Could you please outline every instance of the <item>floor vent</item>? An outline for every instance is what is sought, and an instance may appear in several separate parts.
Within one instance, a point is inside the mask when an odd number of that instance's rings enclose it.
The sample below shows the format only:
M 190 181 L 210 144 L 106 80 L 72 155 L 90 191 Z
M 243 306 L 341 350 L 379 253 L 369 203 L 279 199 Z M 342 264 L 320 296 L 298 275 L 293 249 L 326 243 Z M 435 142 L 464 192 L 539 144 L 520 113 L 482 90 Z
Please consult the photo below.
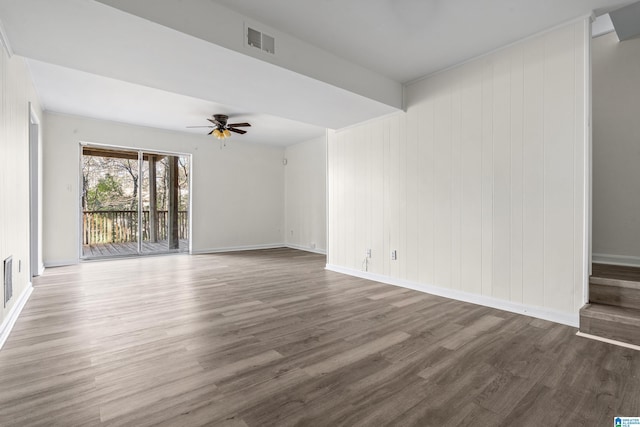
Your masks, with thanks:
M 3 267 L 4 275 L 4 307 L 6 307 L 7 302 L 11 299 L 12 295 L 12 257 L 8 257 L 8 258 L 4 260 L 4 269 Z
M 253 28 L 247 26 L 246 37 L 247 45 L 261 50 L 271 54 L 275 54 L 275 38 Z

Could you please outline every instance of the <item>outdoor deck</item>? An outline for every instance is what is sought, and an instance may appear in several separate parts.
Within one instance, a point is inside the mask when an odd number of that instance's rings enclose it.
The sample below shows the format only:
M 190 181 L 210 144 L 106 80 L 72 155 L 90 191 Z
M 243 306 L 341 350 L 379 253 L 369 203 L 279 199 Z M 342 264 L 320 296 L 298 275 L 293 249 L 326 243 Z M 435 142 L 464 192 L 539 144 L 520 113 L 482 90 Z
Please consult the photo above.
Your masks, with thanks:
M 118 256 L 137 255 L 137 242 L 127 242 L 123 243 L 106 243 L 83 245 L 82 258 L 98 258 Z M 143 242 L 142 247 L 143 253 L 153 253 L 188 252 L 188 240 L 180 238 L 178 250 L 168 250 L 168 245 L 166 240 L 155 243 L 147 242 Z

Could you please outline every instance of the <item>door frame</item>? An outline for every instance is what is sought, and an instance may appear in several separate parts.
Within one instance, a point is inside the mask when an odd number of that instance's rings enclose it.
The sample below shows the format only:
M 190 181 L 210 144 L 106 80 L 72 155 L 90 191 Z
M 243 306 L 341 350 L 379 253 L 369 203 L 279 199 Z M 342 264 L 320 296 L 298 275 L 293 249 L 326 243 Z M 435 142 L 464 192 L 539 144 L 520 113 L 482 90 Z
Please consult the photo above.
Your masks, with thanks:
M 29 122 L 29 255 L 30 255 L 29 268 L 30 278 L 41 275 L 44 270 L 41 241 L 43 216 L 42 209 L 42 172 L 40 118 L 37 115 L 31 102 L 28 103 Z

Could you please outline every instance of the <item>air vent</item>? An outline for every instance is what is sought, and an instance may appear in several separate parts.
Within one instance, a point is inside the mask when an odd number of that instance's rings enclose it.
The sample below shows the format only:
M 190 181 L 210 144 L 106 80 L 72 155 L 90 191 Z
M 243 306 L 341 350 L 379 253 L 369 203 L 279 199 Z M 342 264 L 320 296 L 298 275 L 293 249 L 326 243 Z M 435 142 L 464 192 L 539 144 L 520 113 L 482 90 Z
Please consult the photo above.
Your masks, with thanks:
M 272 37 L 265 34 L 262 34 L 262 49 L 266 52 L 273 54 L 275 54 L 275 39 Z
M 4 275 L 4 307 L 6 307 L 7 302 L 11 299 L 12 295 L 12 257 L 8 257 L 8 258 L 4 260 L 4 269 L 3 267 Z
M 251 28 L 248 28 L 247 35 L 248 41 L 248 45 L 260 49 L 262 44 L 261 42 L 262 36 L 261 32 L 258 31 Z
M 275 38 L 253 28 L 247 26 L 246 38 L 248 46 L 250 46 L 271 54 L 275 54 Z

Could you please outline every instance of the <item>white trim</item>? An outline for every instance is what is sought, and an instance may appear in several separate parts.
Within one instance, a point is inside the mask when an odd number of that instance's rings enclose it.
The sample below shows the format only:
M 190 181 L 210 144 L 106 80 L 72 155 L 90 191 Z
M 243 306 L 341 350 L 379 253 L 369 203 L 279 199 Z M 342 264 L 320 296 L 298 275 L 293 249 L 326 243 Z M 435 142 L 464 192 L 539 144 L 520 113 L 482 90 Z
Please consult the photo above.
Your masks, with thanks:
M 44 264 L 44 268 L 48 268 L 66 266 L 79 264 L 79 259 L 75 259 L 73 260 L 69 260 L 49 261 L 45 261 Z
M 14 52 L 9 42 L 9 40 L 3 24 L 1 20 L 0 21 L 0 44 L 3 45 L 8 56 L 10 59 L 14 54 Z
M 475 304 L 529 316 L 575 327 L 579 327 L 579 313 L 571 313 L 561 312 L 546 308 L 517 303 L 486 296 L 424 284 L 358 270 L 327 264 L 326 269 L 332 271 L 383 283 L 406 288 L 426 293 L 456 300 Z
M 42 230 L 42 207 L 40 202 L 41 198 L 42 189 L 40 185 L 42 181 L 41 176 L 42 169 L 40 160 L 41 158 L 41 120 L 36 113 L 32 102 L 28 102 L 29 126 L 29 233 L 29 277 L 40 275 L 43 269 L 42 261 L 42 254 L 40 230 Z
M 194 165 L 193 158 L 193 154 L 188 154 L 189 162 L 189 166 L 188 193 L 188 200 L 189 204 L 188 209 L 188 253 L 191 254 L 193 253 L 193 195 L 193 181 L 194 171 L 193 167 Z
M 326 255 L 326 250 L 320 249 L 316 249 L 299 245 L 291 244 L 286 243 L 288 244 L 285 244 L 285 247 L 293 249 L 319 254 Z
M 582 337 L 598 341 L 627 348 L 635 350 L 640 352 L 640 346 L 606 338 L 585 333 L 578 331 L 576 334 L 576 336 Z
M 582 256 L 583 262 L 582 298 L 580 300 L 581 306 L 589 302 L 589 278 L 591 274 L 592 262 L 592 125 L 592 71 L 591 48 L 592 36 L 591 38 L 592 24 L 596 16 L 592 14 L 591 18 L 586 22 L 584 38 L 585 36 L 584 79 L 584 133 L 584 156 L 582 168 L 584 168 L 583 183 L 583 222 L 582 226 L 583 250 Z
M 623 266 L 640 267 L 640 257 L 632 256 L 617 255 L 603 254 L 593 253 L 592 257 L 593 263 L 597 263 Z
M 331 223 L 330 225 L 331 205 L 331 196 L 330 192 L 331 190 L 330 169 L 329 164 L 330 160 L 329 156 L 330 154 L 329 149 L 331 140 L 336 137 L 336 133 L 334 130 L 326 129 L 325 132 L 325 237 L 326 253 L 327 261 L 329 258 L 330 236 Z
M 219 253 L 228 252 L 245 251 L 267 249 L 272 249 L 283 248 L 287 246 L 282 243 L 277 243 L 275 244 L 249 245 L 245 246 L 225 247 L 194 250 L 192 252 L 193 255 Z
M 83 167 L 84 160 L 83 155 L 83 148 L 82 141 L 79 142 L 77 156 L 78 161 L 77 165 L 78 169 L 77 173 L 77 199 L 76 214 L 77 216 L 75 222 L 77 230 L 76 243 L 76 255 L 80 260 L 84 254 L 83 247 L 83 222 L 84 212 L 82 201 L 84 190 Z
M 28 284 L 18 299 L 17 299 L 0 326 L 0 350 L 8 338 L 10 334 L 13 327 L 25 305 L 33 291 L 33 287 L 31 282 L 28 282 Z

